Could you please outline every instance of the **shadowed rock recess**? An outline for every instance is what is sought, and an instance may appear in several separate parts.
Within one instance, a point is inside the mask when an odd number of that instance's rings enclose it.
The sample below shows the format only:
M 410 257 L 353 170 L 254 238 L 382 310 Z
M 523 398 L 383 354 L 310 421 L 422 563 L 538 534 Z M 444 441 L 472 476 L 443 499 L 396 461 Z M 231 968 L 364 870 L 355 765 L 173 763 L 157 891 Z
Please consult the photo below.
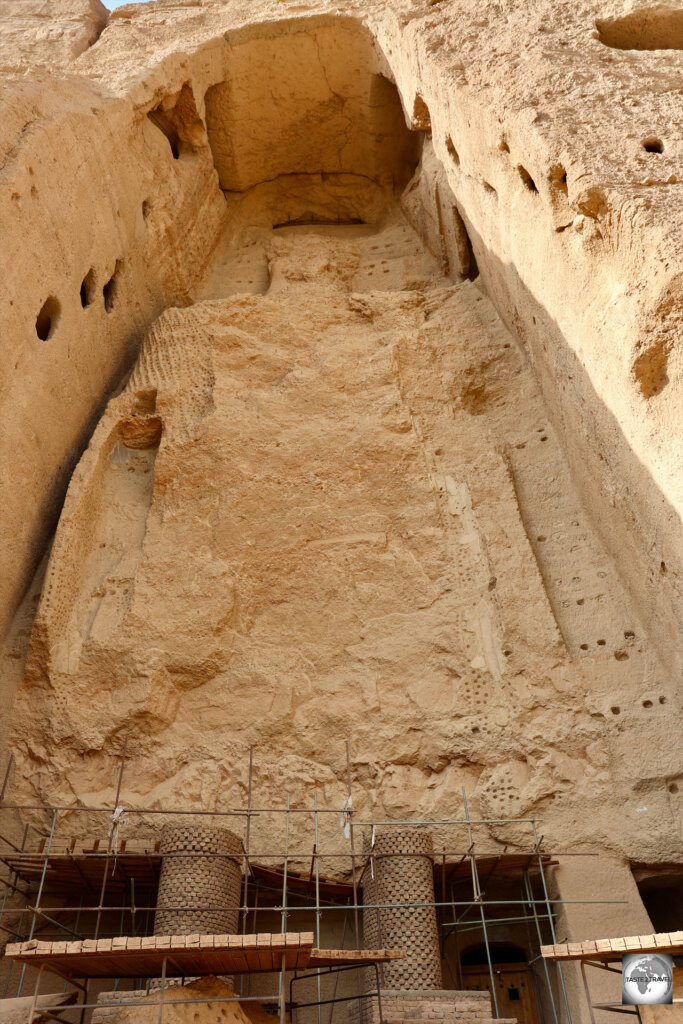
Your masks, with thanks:
M 106 11 L 97 0 L 0 2 L 2 289 L 0 297 L 0 616 L 4 632 L 2 749 L 14 752 L 13 796 L 27 803 L 112 803 L 122 736 L 136 758 L 125 798 L 142 806 L 238 807 L 244 804 L 249 745 L 261 750 L 257 789 L 263 805 L 343 802 L 346 792 L 345 740 L 351 738 L 353 783 L 361 816 L 457 817 L 466 785 L 473 813 L 490 819 L 540 817 L 547 847 L 601 852 L 603 860 L 564 863 L 564 893 L 630 900 L 604 908 L 565 907 L 559 937 L 651 932 L 629 865 L 683 866 L 683 751 L 680 701 L 681 601 L 682 142 L 675 107 L 683 57 L 683 7 L 512 0 L 459 4 L 455 0 L 161 1 Z M 493 824 L 490 833 L 503 843 L 529 846 L 523 826 Z

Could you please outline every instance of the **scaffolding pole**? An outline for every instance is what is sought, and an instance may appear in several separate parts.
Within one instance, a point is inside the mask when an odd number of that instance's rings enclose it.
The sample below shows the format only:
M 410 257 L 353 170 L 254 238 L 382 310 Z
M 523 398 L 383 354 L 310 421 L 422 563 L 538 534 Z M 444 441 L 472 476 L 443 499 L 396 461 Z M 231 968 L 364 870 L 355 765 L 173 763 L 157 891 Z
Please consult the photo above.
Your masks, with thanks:
M 442 949 L 450 934 L 454 934 L 457 952 L 459 985 L 463 986 L 458 940 L 462 930 L 482 929 L 494 1012 L 499 1013 L 494 967 L 488 929 L 514 923 L 534 924 L 537 941 L 542 944 L 542 924 L 547 918 L 551 936 L 556 942 L 553 908 L 565 904 L 622 904 L 628 901 L 596 899 L 574 900 L 550 899 L 544 870 L 554 853 L 542 852 L 534 818 L 472 818 L 463 787 L 464 818 L 363 821 L 354 820 L 351 773 L 351 748 L 346 740 L 346 805 L 341 809 L 319 807 L 318 792 L 313 793 L 313 807 L 293 807 L 288 793 L 285 807 L 253 806 L 253 745 L 249 749 L 249 761 L 246 809 L 215 810 L 140 808 L 126 809 L 126 816 L 141 818 L 147 815 L 185 815 L 214 818 L 240 817 L 245 819 L 243 850 L 244 876 L 239 907 L 201 907 L 205 910 L 238 910 L 241 914 L 241 932 L 246 934 L 250 913 L 256 930 L 257 911 L 280 911 L 281 931 L 286 934 L 291 913 L 315 913 L 315 942 L 321 948 L 323 912 L 344 911 L 343 946 L 352 911 L 355 948 L 360 948 L 360 911 L 375 911 L 432 907 L 437 911 L 452 910 L 453 920 L 439 923 L 444 930 Z M 81 887 L 79 906 L 44 906 L 45 891 L 53 877 L 68 877 L 68 869 L 59 865 L 55 848 L 59 815 L 102 813 L 111 817 L 119 808 L 128 742 L 127 735 L 123 743 L 113 811 L 111 807 L 75 807 L 4 803 L 12 762 L 7 766 L 0 796 L 0 809 L 52 811 L 51 827 L 37 855 L 26 851 L 27 824 L 20 851 L 7 839 L 3 841 L 16 852 L 0 857 L 10 869 L 0 910 L 0 923 L 6 914 L 18 913 L 20 933 L 26 914 L 30 915 L 29 939 L 33 938 L 39 926 L 45 934 L 45 921 L 64 933 L 78 937 L 88 931 L 83 922 L 83 914 L 95 913 L 94 937 L 100 936 L 104 914 L 118 914 L 120 934 L 129 914 L 133 932 L 149 933 L 151 912 L 166 909 L 143 898 L 141 905 L 136 905 L 136 880 L 151 891 L 158 880 L 158 852 L 120 851 L 114 828 L 110 827 L 106 851 L 92 850 L 74 854 L 74 839 L 66 855 L 85 886 L 95 895 L 99 886 L 99 901 L 93 906 L 84 906 L 84 891 Z M 466 831 L 468 849 L 448 849 L 460 844 L 444 840 L 443 849 L 434 852 L 440 859 L 442 900 L 365 903 L 359 889 L 365 871 L 376 855 L 360 856 L 356 846 L 357 827 L 388 828 L 409 826 L 428 829 L 436 825 Z M 475 829 L 484 829 L 486 838 L 490 825 L 528 825 L 534 839 L 532 849 L 510 851 L 507 845 L 483 852 L 479 839 L 475 842 Z M 252 818 L 260 814 L 284 815 L 284 852 L 259 853 L 253 849 Z M 295 815 L 306 815 L 305 829 L 313 822 L 313 852 L 308 880 L 292 868 L 305 856 L 292 853 L 291 826 Z M 523 877 L 522 899 L 498 899 L 486 896 L 486 887 L 494 872 L 503 872 L 506 862 L 509 870 L 519 871 Z M 349 849 L 326 852 L 321 849 L 321 814 L 341 814 Z M 318 1024 L 322 1024 L 322 1006 L 329 1003 L 331 1024 L 335 1002 L 358 998 L 360 1012 L 364 1009 L 360 967 L 347 968 L 356 972 L 358 996 L 337 997 L 338 975 L 335 979 L 333 1000 L 323 1000 L 321 967 L 315 970 Z M 321 859 L 350 865 L 350 879 L 342 883 L 352 891 L 352 900 L 334 899 L 340 893 L 341 878 L 326 880 L 321 875 Z M 277 1002 L 280 1024 L 284 1024 L 287 1008 L 285 959 L 279 967 L 279 989 L 276 997 L 235 996 L 235 1000 L 248 999 Z M 30 892 L 20 890 L 28 903 L 21 911 L 7 909 L 8 894 L 20 879 L 31 887 L 39 877 L 37 896 L 29 906 Z M 110 906 L 106 899 L 112 856 L 114 863 L 111 878 L 118 872 L 116 886 L 124 886 L 120 902 Z M 471 884 L 472 898 L 457 900 L 453 873 L 462 865 L 462 884 Z M 545 977 L 555 1024 L 560 1024 L 550 973 L 544 961 Z M 282 861 L 281 900 L 277 906 L 278 870 L 259 863 L 256 859 Z M 558 977 L 569 1024 L 572 1016 L 561 970 L 558 963 Z M 489 917 L 492 908 L 523 908 L 522 914 Z M 535 897 L 530 872 L 539 873 L 543 896 Z M 378 1000 L 384 983 L 382 965 L 375 964 Z M 76 912 L 75 930 L 58 917 Z M 160 994 L 158 1024 L 162 1024 L 165 981 Z M 185 852 L 168 856 L 199 857 L 223 855 Z M 328 881 L 339 886 L 321 898 L 322 889 Z M 169 908 L 179 913 L 196 911 L 196 905 Z M 262 886 L 254 870 L 272 873 Z M 272 904 L 263 905 L 263 893 L 273 892 Z M 23 963 L 17 994 L 21 994 L 26 967 Z M 562 856 L 591 855 L 570 850 Z M 187 1000 L 187 1002 L 223 1002 L 231 1000 Z M 99 867 L 92 862 L 102 862 L 102 876 L 100 885 Z M 519 858 L 529 858 L 526 867 L 519 864 Z M 5 982 L 5 995 L 9 989 L 10 971 Z M 422 856 L 408 852 L 391 856 Z M 88 1008 L 87 993 L 81 1012 Z M 141 861 L 131 866 L 130 857 Z M 48 1015 L 51 1008 L 39 1008 Z M 255 895 L 250 905 L 250 891 Z
M 557 941 L 549 896 L 546 883 L 542 860 L 540 853 L 540 847 L 542 840 L 538 840 L 535 821 L 532 826 L 534 841 L 538 852 L 537 857 L 544 898 L 546 904 L 550 931 L 553 944 Z M 566 988 L 560 964 L 558 961 L 557 966 L 558 977 L 569 1024 L 571 1024 L 571 1015 Z

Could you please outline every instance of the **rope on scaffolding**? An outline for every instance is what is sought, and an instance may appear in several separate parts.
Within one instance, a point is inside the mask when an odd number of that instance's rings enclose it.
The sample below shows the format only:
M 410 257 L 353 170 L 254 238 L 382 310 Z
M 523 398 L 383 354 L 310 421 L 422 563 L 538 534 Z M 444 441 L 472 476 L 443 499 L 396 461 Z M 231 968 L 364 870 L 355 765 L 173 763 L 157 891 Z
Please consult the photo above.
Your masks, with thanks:
M 350 839 L 350 833 L 352 809 L 352 798 L 350 794 L 349 795 L 340 816 L 340 827 L 342 828 L 343 834 L 346 839 Z
M 374 823 L 371 830 L 370 853 L 370 860 L 371 878 L 374 882 L 375 877 L 374 866 L 374 859 L 373 852 L 376 840 L 376 826 Z

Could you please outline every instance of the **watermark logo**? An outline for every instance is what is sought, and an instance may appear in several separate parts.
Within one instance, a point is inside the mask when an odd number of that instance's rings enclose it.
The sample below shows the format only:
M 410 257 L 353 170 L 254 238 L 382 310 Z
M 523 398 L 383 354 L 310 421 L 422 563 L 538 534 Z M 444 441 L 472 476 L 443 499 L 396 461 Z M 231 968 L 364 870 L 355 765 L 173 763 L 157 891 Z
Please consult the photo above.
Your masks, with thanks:
M 622 1003 L 632 1005 L 668 1004 L 673 1002 L 673 959 L 671 955 L 655 953 L 633 953 L 622 956 Z

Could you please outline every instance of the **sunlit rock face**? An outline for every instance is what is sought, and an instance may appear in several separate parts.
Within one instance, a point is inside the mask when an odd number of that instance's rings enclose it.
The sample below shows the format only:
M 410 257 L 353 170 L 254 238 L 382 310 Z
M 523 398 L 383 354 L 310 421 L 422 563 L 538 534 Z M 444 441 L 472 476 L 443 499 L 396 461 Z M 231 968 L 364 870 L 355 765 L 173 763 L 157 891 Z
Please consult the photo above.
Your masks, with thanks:
M 56 65 L 68 68 L 71 63 L 96 42 L 107 23 L 110 11 L 98 0 L 3 0 L 0 4 L 0 63 L 5 71 L 22 68 L 27 70 L 41 65 L 47 69 L 54 69 Z
M 120 9 L 81 55 L 58 53 L 47 93 L 43 66 L 25 70 L 21 47 L 9 61 L 1 198 L 10 240 L 3 344 L 3 612 L 7 624 L 5 691 L 15 710 L 3 727 L 16 758 L 15 792 L 31 802 L 112 801 L 121 737 L 129 736 L 128 804 L 222 807 L 244 801 L 248 748 L 255 745 L 259 794 L 265 803 L 345 800 L 347 737 L 356 805 L 372 815 L 453 817 L 467 787 L 474 812 L 493 819 L 542 816 L 548 842 L 594 845 L 623 860 L 662 864 L 680 858 L 681 722 L 677 696 L 680 533 L 676 439 L 680 429 L 680 231 L 673 140 L 661 137 L 665 94 L 654 49 L 631 41 L 634 22 L 569 3 L 529 16 L 528 5 L 509 0 L 504 11 L 415 4 L 316 6 L 160 3 Z M 523 846 L 523 826 L 493 825 L 496 839 Z M 86 32 L 90 7 L 75 19 Z

